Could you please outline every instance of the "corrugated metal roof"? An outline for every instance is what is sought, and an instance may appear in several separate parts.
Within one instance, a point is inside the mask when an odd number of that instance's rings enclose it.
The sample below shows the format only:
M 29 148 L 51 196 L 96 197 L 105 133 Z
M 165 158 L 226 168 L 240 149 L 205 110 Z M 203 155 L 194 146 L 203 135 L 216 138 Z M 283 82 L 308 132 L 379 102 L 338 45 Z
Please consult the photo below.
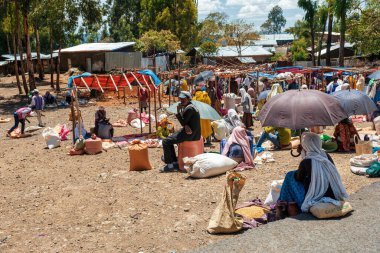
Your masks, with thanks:
M 340 44 L 339 43 L 333 46 L 331 46 L 330 51 L 332 51 L 340 48 Z M 352 48 L 353 46 L 353 44 L 349 43 L 346 42 L 344 46 L 346 48 Z M 321 50 L 321 55 L 325 55 L 327 52 L 327 48 Z M 314 56 L 318 56 L 318 52 L 314 54 L 316 55 Z
M 277 40 L 275 41 L 282 40 L 294 40 L 294 36 L 293 34 L 289 34 L 283 33 L 285 34 L 270 34 L 260 35 L 260 39 L 263 40 Z
M 273 54 L 261 47 L 257 46 L 243 46 L 241 50 L 241 55 L 239 55 L 237 48 L 234 46 L 228 46 L 224 47 L 219 47 L 217 52 L 215 56 L 220 57 L 227 57 L 256 56 L 270 56 Z
M 6 61 L 14 61 L 14 56 L 10 54 L 3 54 L 5 55 L 0 55 L 4 58 L 6 58 Z M 50 59 L 50 54 L 48 55 L 44 54 L 40 54 L 40 56 L 41 60 L 45 60 Z M 37 58 L 37 53 L 35 52 L 31 52 L 32 60 L 38 59 Z M 16 58 L 18 62 L 20 59 L 20 57 L 17 53 Z M 57 57 L 58 55 L 57 53 L 53 53 L 53 58 Z M 27 56 L 25 52 L 23 55 L 23 59 L 26 59 Z
M 0 66 L 4 66 L 8 64 L 10 62 L 6 61 L 0 61 Z
M 254 45 L 261 46 L 277 46 L 278 44 L 277 45 L 277 40 L 257 40 L 253 41 Z
M 135 42 L 119 42 L 117 43 L 88 43 L 82 44 L 68 48 L 63 49 L 62 48 L 61 53 L 74 52 L 95 52 L 104 51 L 102 52 L 113 51 L 118 50 L 123 48 L 128 47 L 135 45 Z M 53 52 L 58 52 L 57 50 Z
M 242 63 L 248 64 L 255 63 L 257 62 L 251 57 L 237 57 L 238 60 Z

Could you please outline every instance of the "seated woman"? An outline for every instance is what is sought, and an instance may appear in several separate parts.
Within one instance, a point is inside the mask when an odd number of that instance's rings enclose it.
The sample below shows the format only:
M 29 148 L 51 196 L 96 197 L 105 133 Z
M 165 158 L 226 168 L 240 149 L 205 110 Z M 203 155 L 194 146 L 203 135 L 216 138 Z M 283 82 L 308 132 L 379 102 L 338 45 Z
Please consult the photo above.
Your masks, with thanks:
M 45 104 L 48 105 L 53 104 L 57 104 L 57 102 L 56 97 L 52 95 L 49 91 L 46 91 L 45 95 L 43 96 Z
M 291 130 L 287 128 L 285 128 L 265 127 L 264 130 L 259 139 L 256 146 L 261 148 L 262 143 L 267 140 L 271 141 L 276 149 L 280 149 L 288 147 L 291 143 Z
M 348 152 L 351 150 L 355 150 L 355 143 L 354 138 L 356 135 L 359 139 L 359 137 L 358 133 L 352 122 L 347 118 L 343 120 L 335 127 L 335 130 L 333 135 L 336 140 L 337 140 L 338 146 L 338 151 L 344 152 Z
M 224 120 L 229 132 L 229 136 L 231 134 L 234 128 L 239 126 L 240 127 L 244 126 L 244 125 L 240 119 L 235 109 L 229 109 L 227 114 L 224 118 Z
M 201 130 L 201 134 L 204 139 L 206 141 L 205 145 L 211 146 L 211 136 L 212 134 L 211 121 L 207 119 L 202 119 L 200 120 Z M 205 86 L 201 86 L 203 87 L 198 87 L 196 90 L 195 95 L 193 98 L 194 101 L 197 101 L 202 102 L 211 106 L 211 100 L 206 91 L 202 91 L 205 89 Z
M 228 140 L 222 152 L 222 155 L 224 155 L 234 160 L 239 163 L 243 163 L 245 165 L 250 167 L 254 166 L 253 161 L 253 160 L 250 149 L 250 141 L 245 128 L 239 126 L 235 128 L 234 129 L 231 135 Z
M 343 200 L 348 197 L 345 189 L 343 185 L 338 171 L 331 158 L 326 152 L 322 150 L 322 143 L 319 135 L 314 133 L 304 133 L 302 136 L 302 152 L 301 152 L 303 159 L 299 166 L 298 170 L 288 172 L 285 177 L 280 194 L 279 201 L 296 202 L 298 207 L 303 212 L 308 212 L 310 207 L 319 202 L 327 202 L 339 205 L 339 201 Z

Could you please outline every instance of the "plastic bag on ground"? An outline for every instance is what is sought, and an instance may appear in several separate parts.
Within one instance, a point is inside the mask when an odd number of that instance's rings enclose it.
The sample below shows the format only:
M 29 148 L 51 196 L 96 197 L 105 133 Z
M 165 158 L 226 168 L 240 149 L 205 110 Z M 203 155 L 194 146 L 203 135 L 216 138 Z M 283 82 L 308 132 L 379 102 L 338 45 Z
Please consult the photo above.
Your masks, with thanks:
M 48 148 L 51 149 L 55 148 L 60 146 L 60 135 L 52 128 L 48 127 L 44 129 L 42 133 L 43 138 L 44 138 Z
M 214 137 L 218 140 L 220 141 L 225 138 L 229 136 L 229 132 L 227 127 L 223 119 L 219 120 L 217 120 L 212 122 L 211 125 L 214 132 Z
M 274 204 L 276 203 L 280 195 L 282 185 L 284 180 L 274 180 L 273 182 L 272 180 L 270 191 L 264 203 L 265 205 L 269 205 Z
M 145 123 L 140 121 L 141 120 L 137 118 L 133 120 L 132 119 L 131 123 L 130 123 L 132 127 L 137 128 L 142 128 L 140 127 L 144 128 L 145 127 Z
M 238 164 L 237 162 L 225 156 L 219 154 L 211 153 L 204 153 L 191 158 L 185 157 L 183 159 L 185 166 L 186 171 L 188 172 L 191 177 L 196 178 L 205 178 L 214 176 L 222 174 L 236 167 Z

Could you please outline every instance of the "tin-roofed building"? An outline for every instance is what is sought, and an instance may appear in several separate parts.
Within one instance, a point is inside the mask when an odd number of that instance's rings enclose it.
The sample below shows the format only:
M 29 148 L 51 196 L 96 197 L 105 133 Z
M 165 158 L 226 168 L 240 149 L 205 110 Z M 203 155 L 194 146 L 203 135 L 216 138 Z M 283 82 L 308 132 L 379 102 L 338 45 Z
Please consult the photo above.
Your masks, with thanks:
M 89 72 L 102 72 L 109 71 L 116 68 L 123 68 L 127 69 L 134 68 L 140 68 L 141 64 L 142 52 L 135 52 L 134 48 L 135 42 L 119 42 L 117 43 L 87 43 L 67 48 L 61 50 L 61 70 L 65 71 L 72 67 L 76 67 Z

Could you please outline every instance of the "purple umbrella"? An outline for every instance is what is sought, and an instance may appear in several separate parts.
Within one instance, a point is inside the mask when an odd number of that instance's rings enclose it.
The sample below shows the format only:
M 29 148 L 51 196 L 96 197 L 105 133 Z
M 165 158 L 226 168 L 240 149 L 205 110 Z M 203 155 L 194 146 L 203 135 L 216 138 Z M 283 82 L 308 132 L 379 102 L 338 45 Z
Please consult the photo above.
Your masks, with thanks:
M 277 95 L 269 100 L 263 107 L 258 117 L 263 127 L 264 126 L 283 127 L 295 130 L 317 126 L 332 126 L 338 123 L 342 120 L 348 117 L 338 100 L 334 97 L 319 91 L 313 90 L 291 90 L 278 95 Z

